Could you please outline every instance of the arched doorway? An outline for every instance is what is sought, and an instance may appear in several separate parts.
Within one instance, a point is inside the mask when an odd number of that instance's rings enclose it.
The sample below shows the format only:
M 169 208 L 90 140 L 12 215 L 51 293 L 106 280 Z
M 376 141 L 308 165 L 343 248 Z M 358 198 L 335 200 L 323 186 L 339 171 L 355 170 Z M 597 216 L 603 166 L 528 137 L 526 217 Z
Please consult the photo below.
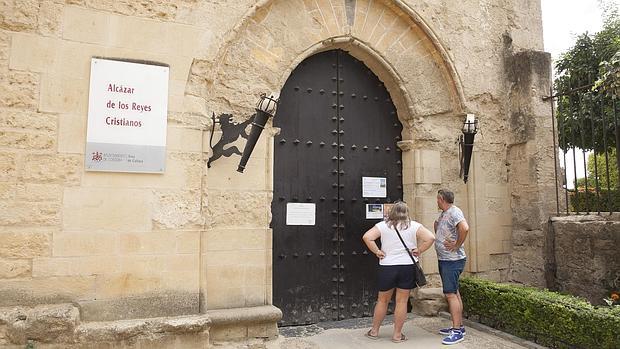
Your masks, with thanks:
M 371 316 L 376 296 L 376 257 L 367 250 L 361 239 L 364 232 L 380 220 L 376 218 L 367 218 L 368 205 L 379 205 L 403 198 L 401 150 L 395 145 L 401 138 L 402 126 L 398 119 L 394 105 L 384 85 L 364 64 L 342 50 L 332 50 L 313 55 L 302 62 L 291 74 L 281 92 L 281 101 L 273 125 L 282 129 L 275 139 L 274 150 L 274 193 L 272 205 L 273 251 L 273 303 L 283 311 L 282 325 L 296 325 L 367 316 Z

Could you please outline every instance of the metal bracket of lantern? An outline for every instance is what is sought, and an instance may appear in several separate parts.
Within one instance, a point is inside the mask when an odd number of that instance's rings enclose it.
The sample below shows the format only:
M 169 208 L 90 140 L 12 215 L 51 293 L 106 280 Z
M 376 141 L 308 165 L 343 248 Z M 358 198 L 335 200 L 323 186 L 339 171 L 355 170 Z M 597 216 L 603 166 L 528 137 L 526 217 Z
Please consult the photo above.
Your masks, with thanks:
M 274 116 L 279 102 L 277 95 L 272 93 L 268 97 L 266 93 L 262 93 L 255 109 L 256 111 L 250 132 L 244 149 L 242 155 L 237 171 L 243 173 L 250 156 L 269 118 Z
M 234 154 L 243 155 L 236 146 L 228 146 L 240 138 L 247 139 L 248 135 L 245 131 L 247 127 L 251 122 L 252 118 L 240 123 L 234 122 L 232 114 L 220 114 L 217 118 L 214 112 L 211 117 L 212 121 L 211 136 L 210 134 L 209 144 L 211 148 L 212 154 L 207 163 L 207 167 L 210 168 L 212 163 L 213 162 L 221 157 L 229 157 Z M 213 139 L 215 128 L 215 124 L 220 124 L 222 134 L 220 139 L 214 146 Z
M 467 183 L 473 148 L 475 135 L 479 130 L 479 124 L 474 114 L 467 114 L 462 127 L 462 135 L 459 136 L 459 149 L 460 171 L 460 177 Z

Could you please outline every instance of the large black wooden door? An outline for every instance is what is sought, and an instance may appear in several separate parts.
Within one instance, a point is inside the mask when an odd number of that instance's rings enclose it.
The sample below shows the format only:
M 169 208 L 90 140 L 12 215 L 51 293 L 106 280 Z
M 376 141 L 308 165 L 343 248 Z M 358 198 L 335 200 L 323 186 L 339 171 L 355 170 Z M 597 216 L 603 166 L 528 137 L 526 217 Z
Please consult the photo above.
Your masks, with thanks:
M 284 313 L 281 325 L 296 325 L 359 317 L 371 316 L 376 298 L 376 280 L 377 258 L 366 249 L 361 239 L 362 234 L 379 220 L 366 219 L 366 204 L 391 202 L 402 197 L 401 154 L 396 144 L 400 139 L 402 128 L 389 95 L 383 84 L 365 65 L 342 50 L 333 50 L 314 55 L 302 62 L 292 73 L 281 92 L 280 104 L 273 124 L 282 131 L 275 139 L 274 194 L 272 205 L 273 251 L 273 301 Z M 312 203 L 316 205 L 315 226 L 286 225 L 287 203 Z M 362 194 L 362 177 L 381 177 L 387 179 L 387 198 L 365 198 Z

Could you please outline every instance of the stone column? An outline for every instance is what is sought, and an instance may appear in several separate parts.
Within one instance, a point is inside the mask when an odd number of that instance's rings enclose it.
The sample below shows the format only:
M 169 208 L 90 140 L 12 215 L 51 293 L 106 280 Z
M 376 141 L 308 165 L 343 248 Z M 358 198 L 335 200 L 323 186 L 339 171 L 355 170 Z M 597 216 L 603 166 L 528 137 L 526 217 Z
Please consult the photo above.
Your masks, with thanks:
M 508 181 L 511 198 L 512 220 L 512 270 L 510 280 L 534 286 L 545 287 L 545 242 L 549 217 L 555 210 L 555 187 L 552 124 L 550 104 L 541 98 L 548 94 L 551 81 L 551 59 L 548 53 L 536 51 L 525 51 L 513 53 L 511 47 L 511 39 L 506 35 L 507 51 L 505 58 L 505 68 L 508 97 L 508 125 L 510 129 L 507 150 Z
M 413 149 L 414 142 L 409 140 L 398 142 L 398 146 L 402 149 L 404 198 L 409 204 L 413 219 L 419 222 L 432 231 L 433 229 L 433 223 L 437 216 L 436 198 L 437 186 L 442 183 L 440 151 L 429 149 Z M 428 251 L 421 256 L 421 264 L 426 274 L 433 274 L 438 272 L 437 259 L 433 246 Z M 430 283 L 435 285 L 438 278 L 434 276 L 429 278 Z

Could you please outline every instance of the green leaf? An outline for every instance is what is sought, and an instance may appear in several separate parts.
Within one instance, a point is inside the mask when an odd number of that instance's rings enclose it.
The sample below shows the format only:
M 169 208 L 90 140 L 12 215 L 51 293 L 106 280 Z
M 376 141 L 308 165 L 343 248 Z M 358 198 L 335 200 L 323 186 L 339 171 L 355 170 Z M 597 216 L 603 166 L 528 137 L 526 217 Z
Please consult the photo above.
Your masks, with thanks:
M 462 278 L 460 284 L 465 313 L 469 316 L 474 315 L 486 319 L 485 323 L 523 338 L 535 341 L 543 345 L 555 348 L 595 348 L 608 349 L 620 347 L 620 310 L 618 306 L 597 308 L 582 298 L 555 293 L 550 291 L 510 284 L 501 284 L 473 277 Z

